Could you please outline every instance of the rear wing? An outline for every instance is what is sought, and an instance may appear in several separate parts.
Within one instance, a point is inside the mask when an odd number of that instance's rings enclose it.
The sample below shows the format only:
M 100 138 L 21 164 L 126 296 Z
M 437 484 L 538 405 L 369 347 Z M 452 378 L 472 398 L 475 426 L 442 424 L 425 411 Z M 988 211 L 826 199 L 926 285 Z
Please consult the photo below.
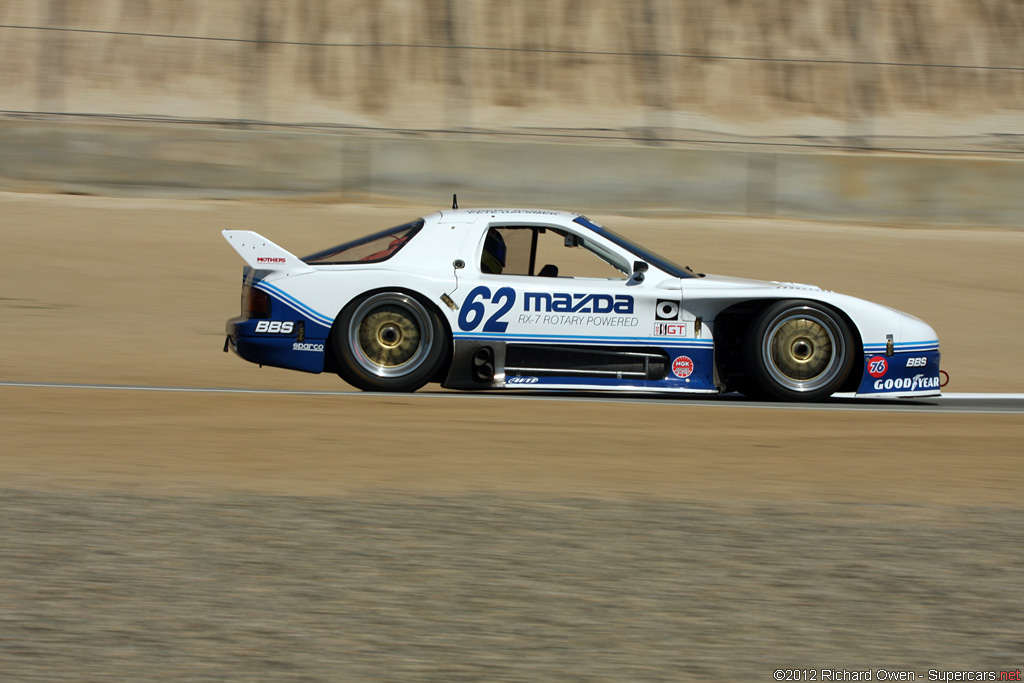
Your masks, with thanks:
M 227 241 L 239 254 L 248 265 L 255 269 L 296 274 L 315 270 L 296 256 L 255 232 L 244 230 L 223 230 L 222 234 Z

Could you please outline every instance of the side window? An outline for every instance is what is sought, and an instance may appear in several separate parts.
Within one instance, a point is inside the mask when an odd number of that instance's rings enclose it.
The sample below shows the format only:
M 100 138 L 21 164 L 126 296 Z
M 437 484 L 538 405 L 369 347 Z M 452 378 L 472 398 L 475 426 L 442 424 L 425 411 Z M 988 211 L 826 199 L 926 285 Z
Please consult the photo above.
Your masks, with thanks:
M 491 228 L 492 233 L 498 234 L 505 251 L 504 262 L 502 272 L 507 275 L 532 275 L 530 270 L 534 230 L 525 228 Z
M 421 220 L 376 233 L 303 257 L 303 261 L 311 265 L 323 265 L 379 262 L 389 258 L 400 249 L 422 228 L 424 221 Z
M 485 238 L 480 265 L 482 273 L 547 277 L 571 277 L 613 279 L 624 279 L 629 276 L 628 265 L 617 256 L 573 233 L 559 229 L 551 228 L 503 226 L 490 228 Z
M 575 234 L 548 228 L 544 233 L 539 235 L 536 256 L 536 270 L 537 274 L 548 273 L 556 270 L 559 277 L 571 277 L 613 279 L 624 279 L 629 276 L 625 264 L 617 263 L 618 257 L 581 238 Z

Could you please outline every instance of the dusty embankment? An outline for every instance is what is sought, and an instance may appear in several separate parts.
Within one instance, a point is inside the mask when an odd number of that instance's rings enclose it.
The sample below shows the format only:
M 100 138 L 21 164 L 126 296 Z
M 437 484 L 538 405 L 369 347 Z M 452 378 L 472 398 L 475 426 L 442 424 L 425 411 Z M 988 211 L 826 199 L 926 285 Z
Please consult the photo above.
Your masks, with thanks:
M 543 3 L 334 0 L 282 3 L 263 0 L 155 3 L 108 0 L 53 2 L 8 3 L 0 9 L 0 87 L 6 111 L 162 116 L 189 119 L 336 123 L 377 128 L 494 130 L 575 129 L 661 136 L 674 129 L 753 137 L 768 135 L 954 137 L 976 134 L 1021 134 L 1019 111 L 1024 97 L 1020 57 L 1024 52 L 1024 6 L 995 0 L 950 0 L 936 3 L 761 0 L 648 0 L 644 2 L 554 0 Z

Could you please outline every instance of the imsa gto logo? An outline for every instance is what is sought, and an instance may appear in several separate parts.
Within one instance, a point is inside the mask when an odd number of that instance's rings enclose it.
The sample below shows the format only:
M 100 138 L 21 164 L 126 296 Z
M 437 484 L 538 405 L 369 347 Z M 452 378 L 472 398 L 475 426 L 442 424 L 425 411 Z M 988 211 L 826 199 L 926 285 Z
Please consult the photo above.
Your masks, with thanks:
M 665 336 L 686 337 L 687 332 L 686 323 L 674 323 L 656 322 L 654 325 L 654 336 Z
M 294 329 L 294 322 L 288 321 L 276 321 L 261 320 L 257 324 L 254 332 L 262 334 L 291 334 Z

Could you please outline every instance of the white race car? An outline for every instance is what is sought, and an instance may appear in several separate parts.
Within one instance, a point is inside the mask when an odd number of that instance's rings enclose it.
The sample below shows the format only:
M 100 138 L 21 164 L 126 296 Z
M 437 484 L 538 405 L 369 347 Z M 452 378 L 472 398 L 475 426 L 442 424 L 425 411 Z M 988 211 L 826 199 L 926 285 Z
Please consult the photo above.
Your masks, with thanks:
M 880 305 L 807 285 L 697 274 L 578 214 L 557 211 L 510 209 L 450 209 L 301 258 L 252 231 L 224 230 L 223 235 L 244 259 L 241 315 L 227 321 L 225 346 L 249 362 L 316 373 L 332 371 L 362 390 L 411 392 L 433 381 L 450 388 L 472 390 L 506 388 L 717 394 L 728 390 L 785 401 L 817 401 L 840 391 L 863 396 L 920 397 L 940 394 L 939 343 L 934 329 L 913 316 Z

